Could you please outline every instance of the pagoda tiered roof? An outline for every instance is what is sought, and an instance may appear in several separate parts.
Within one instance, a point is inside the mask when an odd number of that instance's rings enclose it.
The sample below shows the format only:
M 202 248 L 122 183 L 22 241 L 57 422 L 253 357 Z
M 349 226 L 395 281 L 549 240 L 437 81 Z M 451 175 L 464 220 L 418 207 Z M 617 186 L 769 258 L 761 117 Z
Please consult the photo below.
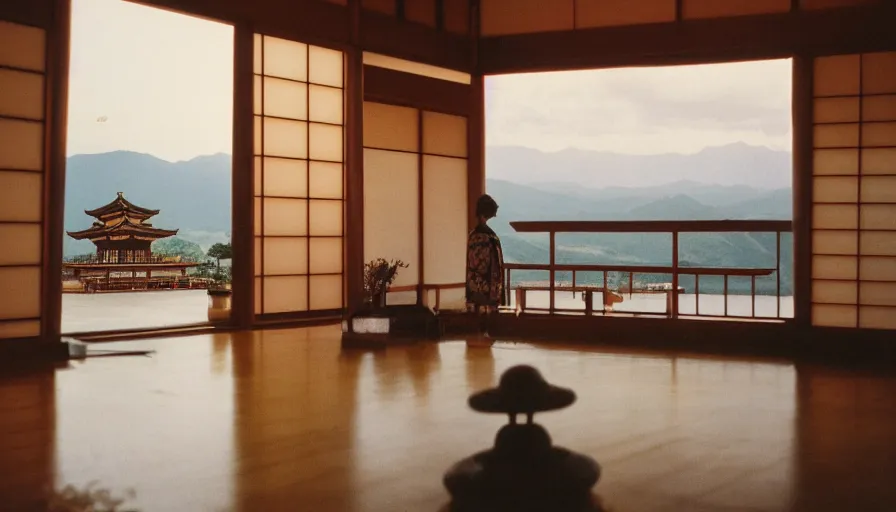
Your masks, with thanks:
M 154 240 L 173 236 L 178 233 L 178 229 L 170 230 L 153 227 L 150 223 L 146 222 L 149 218 L 159 213 L 160 210 L 151 210 L 134 205 L 125 199 L 120 191 L 117 198 L 105 206 L 85 212 L 98 219 L 91 227 L 85 230 L 67 232 L 69 236 L 77 240 L 88 239 L 92 241 L 109 240 L 126 240 L 130 239 L 145 240 Z
M 144 220 L 160 213 L 160 210 L 153 210 L 137 206 L 125 199 L 122 192 L 118 192 L 116 198 L 111 202 L 101 207 L 91 210 L 85 210 L 86 215 L 99 219 L 104 219 L 124 214 L 136 220 Z
M 85 239 L 89 239 L 93 241 L 104 239 L 121 239 L 132 238 L 148 240 L 153 240 L 173 236 L 178 233 L 178 229 L 170 230 L 156 228 L 148 224 L 135 221 L 128 216 L 124 216 L 116 222 L 107 224 L 96 222 L 89 228 L 85 230 L 72 232 L 68 232 L 68 235 L 77 240 Z

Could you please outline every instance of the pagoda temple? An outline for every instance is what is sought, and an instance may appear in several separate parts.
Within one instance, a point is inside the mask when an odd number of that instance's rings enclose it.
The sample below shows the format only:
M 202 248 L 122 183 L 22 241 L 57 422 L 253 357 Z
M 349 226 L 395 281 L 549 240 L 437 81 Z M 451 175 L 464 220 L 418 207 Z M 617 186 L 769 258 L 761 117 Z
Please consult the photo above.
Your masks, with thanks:
M 154 241 L 176 235 L 179 231 L 154 227 L 149 220 L 161 211 L 138 206 L 128 201 L 122 192 L 118 192 L 117 197 L 111 202 L 93 210 L 85 210 L 86 214 L 96 219 L 89 229 L 66 232 L 72 239 L 92 241 L 96 247 L 96 254 L 89 258 L 63 264 L 65 269 L 70 270 L 86 291 L 119 289 L 124 290 L 163 288 L 193 287 L 190 280 L 180 284 L 178 279 L 172 279 L 172 275 L 184 277 L 188 268 L 199 264 L 183 261 L 178 257 L 153 256 L 151 246 Z
M 85 210 L 86 214 L 96 219 L 91 227 L 83 231 L 68 232 L 69 236 L 77 240 L 89 239 L 95 244 L 97 261 L 101 263 L 152 263 L 151 245 L 153 241 L 177 235 L 178 230 L 167 230 L 154 227 L 147 220 L 160 213 L 160 210 L 151 210 L 137 206 L 125 199 L 122 192 L 118 192 L 117 197 L 110 203 L 94 210 Z

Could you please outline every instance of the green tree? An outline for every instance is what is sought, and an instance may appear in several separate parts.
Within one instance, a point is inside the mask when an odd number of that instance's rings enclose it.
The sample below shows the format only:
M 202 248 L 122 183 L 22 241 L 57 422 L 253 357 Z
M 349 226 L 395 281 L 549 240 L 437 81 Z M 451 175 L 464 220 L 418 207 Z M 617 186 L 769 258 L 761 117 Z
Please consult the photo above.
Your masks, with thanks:
M 229 242 L 225 244 L 221 243 L 216 243 L 209 248 L 207 255 L 211 258 L 216 259 L 217 263 L 217 267 L 220 268 L 220 259 L 231 259 L 233 256 L 232 246 Z
M 162 256 L 180 256 L 189 260 L 196 261 L 202 261 L 205 257 L 205 253 L 198 244 L 178 237 L 172 237 L 166 239 L 155 241 L 152 245 L 152 253 Z

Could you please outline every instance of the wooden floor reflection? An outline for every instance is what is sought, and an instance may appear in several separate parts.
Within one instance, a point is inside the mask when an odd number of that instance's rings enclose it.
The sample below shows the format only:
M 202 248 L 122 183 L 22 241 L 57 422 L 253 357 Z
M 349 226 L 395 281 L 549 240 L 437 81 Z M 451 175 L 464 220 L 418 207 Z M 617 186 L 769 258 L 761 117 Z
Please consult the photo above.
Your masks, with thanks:
M 147 348 L 158 351 L 151 357 L 93 358 L 63 370 L 45 370 L 0 378 L 0 511 L 40 510 L 43 488 L 94 482 L 117 493 L 132 487 L 142 511 L 438 511 L 448 500 L 440 479 L 451 462 L 490 445 L 504 418 L 473 413 L 465 404 L 469 393 L 492 385 L 504 369 L 519 363 L 535 364 L 550 381 L 576 390 L 580 400 L 569 409 L 537 416 L 558 444 L 589 454 L 604 466 L 604 476 L 596 489 L 614 512 L 707 511 L 888 511 L 896 509 L 896 377 L 786 364 L 601 352 L 587 348 L 538 346 L 499 342 L 490 348 L 459 342 L 429 343 L 375 353 L 340 351 L 338 328 L 319 327 L 101 345 L 102 350 Z

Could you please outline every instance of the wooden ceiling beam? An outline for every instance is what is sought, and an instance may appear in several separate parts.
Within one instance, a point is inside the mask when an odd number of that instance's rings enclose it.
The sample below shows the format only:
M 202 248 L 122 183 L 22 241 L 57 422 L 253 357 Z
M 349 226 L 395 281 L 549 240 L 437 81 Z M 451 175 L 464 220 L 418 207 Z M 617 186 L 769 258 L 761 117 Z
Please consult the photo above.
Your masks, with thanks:
M 351 25 L 349 11 L 346 7 L 326 2 L 285 0 L 257 0 L 250 2 L 239 0 L 129 0 L 134 2 L 228 23 L 249 22 L 253 30 L 277 37 L 281 37 L 324 46 L 345 49 L 351 45 Z M 404 22 L 380 13 L 363 11 L 360 16 L 360 45 L 363 50 L 456 70 L 469 71 L 470 67 L 469 57 L 470 41 L 465 37 L 438 31 L 426 26 Z
M 426 26 L 404 22 L 380 13 L 365 11 L 361 12 L 361 45 L 363 50 L 466 72 L 471 71 L 470 53 L 471 43 L 467 37 L 438 31 Z
M 345 46 L 349 40 L 348 12 L 345 7 L 325 2 L 285 0 L 257 0 L 250 2 L 239 0 L 126 0 L 132 2 L 182 13 L 212 20 L 234 24 L 239 23 L 249 23 L 254 30 L 278 37 L 282 37 L 309 43 L 340 47 Z
M 364 100 L 369 101 L 397 105 L 454 115 L 468 117 L 473 105 L 471 101 L 471 87 L 467 85 L 373 66 L 364 66 Z
M 53 18 L 53 2 L 48 0 L 2 0 L 0 3 L 0 20 L 38 27 L 47 28 L 51 25 Z
M 896 33 L 891 22 L 896 18 L 896 6 L 886 4 L 873 7 L 800 12 L 724 19 L 698 20 L 669 23 L 481 38 L 479 42 L 479 66 L 483 74 L 497 74 L 609 67 L 686 64 L 790 57 L 798 53 L 842 53 L 891 49 L 896 45 Z

